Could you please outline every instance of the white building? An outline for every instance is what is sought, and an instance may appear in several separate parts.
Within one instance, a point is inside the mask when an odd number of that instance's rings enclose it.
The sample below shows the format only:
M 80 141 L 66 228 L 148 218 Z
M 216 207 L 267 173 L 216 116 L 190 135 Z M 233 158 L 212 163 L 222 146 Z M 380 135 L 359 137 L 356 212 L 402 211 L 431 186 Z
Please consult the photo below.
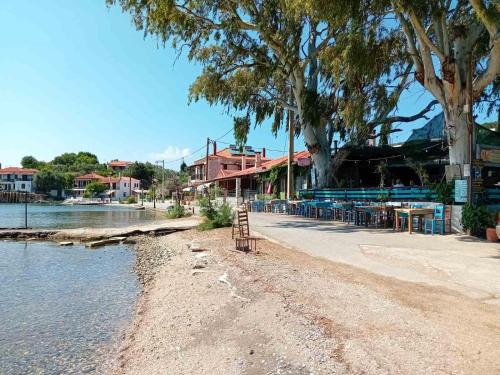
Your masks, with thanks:
M 109 189 L 111 199 L 114 200 L 126 199 L 129 195 L 136 195 L 140 193 L 140 180 L 134 178 L 126 177 L 119 177 L 115 178 L 111 177 L 109 180 L 110 191 Z
M 131 195 L 136 195 L 140 194 L 140 180 L 129 177 L 107 177 L 99 175 L 95 173 L 91 173 L 85 175 L 79 176 L 75 178 L 74 187 L 71 191 L 74 197 L 81 197 L 85 193 L 87 185 L 92 182 L 98 182 L 107 185 L 108 189 L 104 194 L 112 200 L 121 200 L 126 198 Z
M 13 191 L 28 192 L 33 193 L 35 190 L 34 179 L 34 175 L 39 171 L 35 169 L 26 169 L 14 167 L 9 167 L 7 168 L 0 169 L 0 191 Z

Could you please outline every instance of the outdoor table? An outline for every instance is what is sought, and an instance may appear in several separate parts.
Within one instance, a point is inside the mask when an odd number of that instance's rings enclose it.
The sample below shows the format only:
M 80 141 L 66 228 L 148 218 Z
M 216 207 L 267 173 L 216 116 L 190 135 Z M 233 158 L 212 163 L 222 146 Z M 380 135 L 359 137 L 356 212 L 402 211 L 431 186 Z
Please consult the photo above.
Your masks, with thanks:
M 429 215 L 434 213 L 434 208 L 394 208 L 395 214 L 395 220 L 396 226 L 395 228 L 397 232 L 399 229 L 399 216 L 402 212 L 408 215 L 408 228 L 410 235 L 413 231 L 413 217 L 417 215 L 420 219 L 423 216 Z
M 332 206 L 335 202 L 327 201 L 311 201 L 309 202 L 308 203 L 308 210 L 307 215 L 308 217 L 312 217 L 313 209 L 316 216 L 314 217 L 319 218 L 319 210 L 321 209 L 325 209 Z

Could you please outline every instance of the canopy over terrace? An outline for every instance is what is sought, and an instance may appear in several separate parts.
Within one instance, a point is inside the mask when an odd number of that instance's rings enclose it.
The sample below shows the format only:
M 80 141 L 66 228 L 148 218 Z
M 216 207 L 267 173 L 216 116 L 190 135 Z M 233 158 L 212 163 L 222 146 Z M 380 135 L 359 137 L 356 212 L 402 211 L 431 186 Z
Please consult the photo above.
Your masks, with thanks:
M 234 195 L 239 189 L 239 194 L 249 191 L 259 194 L 268 194 L 272 193 L 272 186 L 268 183 L 263 183 L 259 180 L 258 176 L 263 173 L 270 172 L 273 168 L 286 166 L 288 160 L 288 156 L 284 156 L 282 157 L 263 162 L 259 165 L 238 171 L 224 170 L 219 171 L 218 175 L 209 182 L 216 183 L 230 194 L 234 192 Z M 306 151 L 295 152 L 293 163 L 303 167 L 308 167 L 311 163 L 310 153 Z M 283 184 L 280 180 L 278 183 Z M 286 189 L 283 187 L 282 192 Z

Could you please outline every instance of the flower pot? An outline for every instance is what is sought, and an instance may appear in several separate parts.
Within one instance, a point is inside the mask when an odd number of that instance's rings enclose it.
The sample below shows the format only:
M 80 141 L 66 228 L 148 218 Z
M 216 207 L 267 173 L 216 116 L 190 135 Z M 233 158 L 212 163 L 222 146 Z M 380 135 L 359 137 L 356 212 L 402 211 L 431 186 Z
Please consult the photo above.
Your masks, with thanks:
M 488 241 L 492 242 L 496 242 L 498 241 L 498 237 L 495 228 L 487 228 L 486 231 L 486 237 Z

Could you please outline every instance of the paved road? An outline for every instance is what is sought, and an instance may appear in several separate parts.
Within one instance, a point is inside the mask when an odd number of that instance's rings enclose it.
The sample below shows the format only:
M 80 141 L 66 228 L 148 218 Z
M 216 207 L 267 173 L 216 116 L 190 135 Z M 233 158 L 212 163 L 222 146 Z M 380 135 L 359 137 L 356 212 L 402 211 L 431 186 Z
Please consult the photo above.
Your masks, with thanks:
M 466 236 L 452 235 L 445 236 L 401 233 L 397 233 L 389 229 L 368 229 L 336 222 L 327 222 L 284 215 L 257 213 L 250 213 L 251 231 L 314 256 L 323 257 L 332 261 L 350 264 L 379 274 L 414 282 L 423 282 L 456 290 L 489 303 L 500 304 L 500 245 L 476 240 Z

